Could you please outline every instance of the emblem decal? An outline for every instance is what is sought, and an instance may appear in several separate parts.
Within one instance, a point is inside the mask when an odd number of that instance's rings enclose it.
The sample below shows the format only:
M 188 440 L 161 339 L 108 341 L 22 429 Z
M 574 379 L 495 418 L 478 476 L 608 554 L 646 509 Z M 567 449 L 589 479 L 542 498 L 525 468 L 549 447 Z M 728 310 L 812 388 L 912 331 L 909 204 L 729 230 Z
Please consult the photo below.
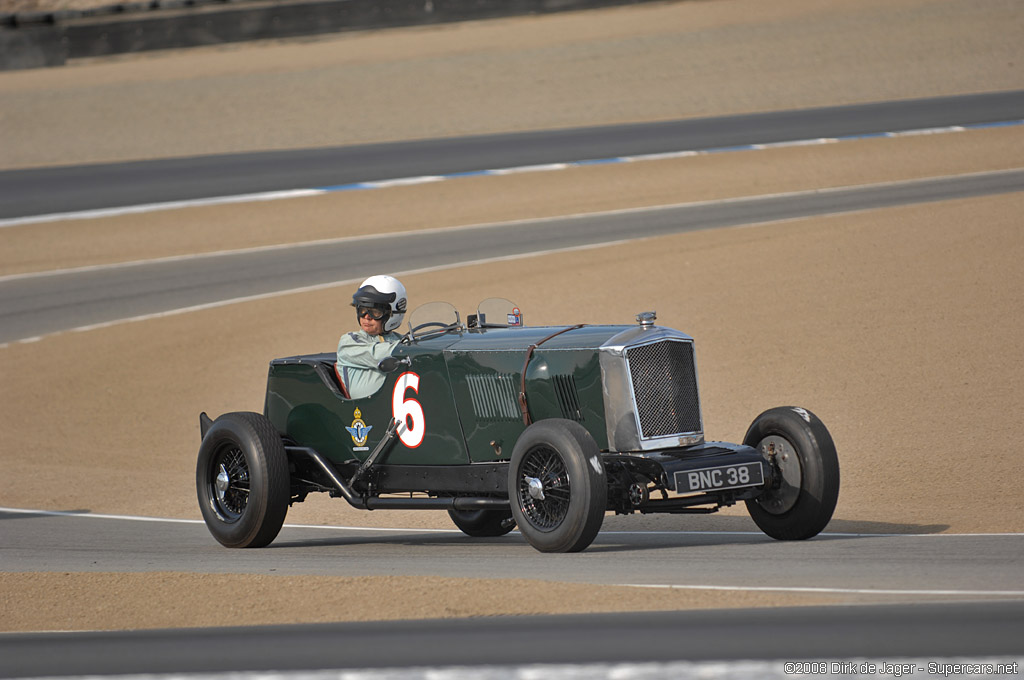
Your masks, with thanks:
M 522 315 L 520 310 L 518 307 L 514 307 L 511 313 L 507 314 L 507 325 L 511 327 L 515 327 L 522 326 Z
M 360 409 L 356 408 L 354 414 L 354 419 L 351 426 L 345 428 L 349 432 L 356 447 L 354 450 L 367 450 L 366 443 L 370 432 L 374 426 L 367 426 L 361 417 L 361 413 Z

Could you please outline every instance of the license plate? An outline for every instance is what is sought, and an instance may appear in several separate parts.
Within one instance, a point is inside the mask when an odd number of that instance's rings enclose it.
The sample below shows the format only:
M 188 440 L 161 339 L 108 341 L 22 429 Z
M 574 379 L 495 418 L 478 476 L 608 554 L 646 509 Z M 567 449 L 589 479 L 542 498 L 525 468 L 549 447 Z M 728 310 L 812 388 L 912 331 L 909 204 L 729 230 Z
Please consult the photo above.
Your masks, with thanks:
M 682 471 L 675 472 L 676 493 L 687 493 L 741 488 L 762 485 L 764 480 L 762 466 L 760 462 L 747 463 Z

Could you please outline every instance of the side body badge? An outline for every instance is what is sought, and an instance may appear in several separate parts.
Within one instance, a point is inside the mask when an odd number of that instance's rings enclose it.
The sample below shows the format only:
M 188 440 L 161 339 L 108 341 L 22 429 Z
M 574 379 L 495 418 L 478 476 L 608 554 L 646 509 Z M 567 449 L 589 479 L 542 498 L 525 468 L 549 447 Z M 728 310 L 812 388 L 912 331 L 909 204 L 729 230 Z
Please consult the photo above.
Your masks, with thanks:
M 364 451 L 369 449 L 365 446 L 370 432 L 374 426 L 367 426 L 361 417 L 362 415 L 360 409 L 356 408 L 354 414 L 354 419 L 351 426 L 346 427 L 352 438 L 355 447 L 354 451 Z

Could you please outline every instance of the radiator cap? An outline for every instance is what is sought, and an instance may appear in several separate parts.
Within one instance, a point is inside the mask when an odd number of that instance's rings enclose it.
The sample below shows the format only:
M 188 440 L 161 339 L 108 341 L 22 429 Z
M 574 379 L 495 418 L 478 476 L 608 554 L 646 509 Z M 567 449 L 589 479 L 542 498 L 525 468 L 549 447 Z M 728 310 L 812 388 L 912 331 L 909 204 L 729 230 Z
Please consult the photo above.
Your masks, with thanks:
M 649 328 L 654 326 L 654 322 L 657 317 L 655 311 L 645 311 L 647 312 L 642 312 L 636 315 L 636 319 L 640 326 L 644 328 Z

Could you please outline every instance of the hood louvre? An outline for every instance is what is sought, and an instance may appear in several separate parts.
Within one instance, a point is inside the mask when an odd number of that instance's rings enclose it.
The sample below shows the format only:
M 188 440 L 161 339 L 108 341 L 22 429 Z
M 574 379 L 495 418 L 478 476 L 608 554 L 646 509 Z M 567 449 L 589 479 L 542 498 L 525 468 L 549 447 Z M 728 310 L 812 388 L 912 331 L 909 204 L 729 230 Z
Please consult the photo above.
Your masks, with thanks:
M 518 376 L 508 374 L 490 375 L 467 375 L 466 379 L 475 416 L 481 421 L 515 421 L 520 419 L 520 412 L 516 395 Z
M 568 374 L 552 376 L 554 389 L 562 415 L 564 418 L 580 422 L 584 420 L 581 408 L 575 378 L 572 374 Z

